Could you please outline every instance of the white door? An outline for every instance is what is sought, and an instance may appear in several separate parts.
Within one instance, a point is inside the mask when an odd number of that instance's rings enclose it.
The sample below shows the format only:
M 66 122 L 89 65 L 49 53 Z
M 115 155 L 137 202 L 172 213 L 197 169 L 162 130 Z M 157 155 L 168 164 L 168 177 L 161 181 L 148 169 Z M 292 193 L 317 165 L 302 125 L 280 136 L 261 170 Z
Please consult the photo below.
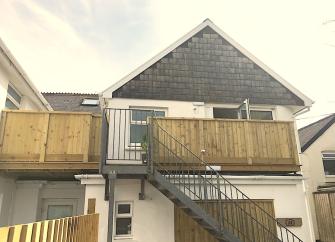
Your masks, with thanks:
M 70 217 L 76 215 L 77 215 L 78 199 L 43 199 L 42 210 L 42 220 L 48 220 L 66 217 Z

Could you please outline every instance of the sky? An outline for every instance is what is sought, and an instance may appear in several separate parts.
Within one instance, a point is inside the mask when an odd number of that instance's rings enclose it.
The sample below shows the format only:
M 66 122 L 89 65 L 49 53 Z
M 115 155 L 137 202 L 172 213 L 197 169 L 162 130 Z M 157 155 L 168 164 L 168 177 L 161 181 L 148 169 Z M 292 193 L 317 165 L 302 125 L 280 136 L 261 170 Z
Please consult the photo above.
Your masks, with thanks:
M 335 0 L 210 0 L 202 1 L 190 0 L 86 0 L 0 0 L 0 36 L 40 91 L 99 93 L 114 83 L 188 32 L 207 18 L 211 20 L 225 32 L 294 86 L 315 101 L 311 111 L 298 117 L 298 125 L 301 126 L 331 113 L 335 113 L 335 21 Z

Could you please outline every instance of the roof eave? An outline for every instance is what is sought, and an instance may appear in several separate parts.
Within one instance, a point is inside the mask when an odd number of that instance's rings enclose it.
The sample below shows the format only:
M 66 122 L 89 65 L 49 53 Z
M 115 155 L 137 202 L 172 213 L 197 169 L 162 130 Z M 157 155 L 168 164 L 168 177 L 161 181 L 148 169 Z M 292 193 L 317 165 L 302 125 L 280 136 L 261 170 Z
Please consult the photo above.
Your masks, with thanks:
M 4 43 L 0 37 L 0 48 L 8 60 L 11 62 L 14 67 L 14 69 L 17 73 L 23 80 L 33 92 L 41 103 L 43 107 L 47 109 L 49 111 L 53 111 L 52 107 L 38 90 L 34 84 L 32 82 L 24 71 L 23 69 L 15 58 L 11 53 Z

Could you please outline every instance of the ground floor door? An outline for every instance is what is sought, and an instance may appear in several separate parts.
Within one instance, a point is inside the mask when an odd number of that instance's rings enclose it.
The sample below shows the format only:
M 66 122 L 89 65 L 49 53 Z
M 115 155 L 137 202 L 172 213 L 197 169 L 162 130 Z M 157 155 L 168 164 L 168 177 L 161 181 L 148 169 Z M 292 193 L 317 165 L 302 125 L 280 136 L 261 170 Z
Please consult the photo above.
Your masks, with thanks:
M 315 209 L 316 214 L 319 233 L 320 241 L 325 242 L 334 242 L 335 240 L 335 191 L 331 191 L 333 192 L 318 192 L 314 193 Z

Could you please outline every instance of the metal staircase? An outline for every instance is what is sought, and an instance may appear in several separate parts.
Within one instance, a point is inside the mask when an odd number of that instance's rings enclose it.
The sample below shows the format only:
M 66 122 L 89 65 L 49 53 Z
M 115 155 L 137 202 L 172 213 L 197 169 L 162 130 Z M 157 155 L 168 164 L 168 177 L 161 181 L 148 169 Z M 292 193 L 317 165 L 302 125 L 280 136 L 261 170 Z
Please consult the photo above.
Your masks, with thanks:
M 201 226 L 208 231 L 220 241 L 239 242 L 303 242 L 299 238 L 283 225 L 277 222 L 275 218 L 247 196 L 218 172 L 189 150 L 186 146 L 169 134 L 166 130 L 161 127 L 156 119 L 153 117 L 148 125 L 148 147 L 147 151 L 148 173 L 148 180 L 153 185 L 180 208 L 183 210 Z

